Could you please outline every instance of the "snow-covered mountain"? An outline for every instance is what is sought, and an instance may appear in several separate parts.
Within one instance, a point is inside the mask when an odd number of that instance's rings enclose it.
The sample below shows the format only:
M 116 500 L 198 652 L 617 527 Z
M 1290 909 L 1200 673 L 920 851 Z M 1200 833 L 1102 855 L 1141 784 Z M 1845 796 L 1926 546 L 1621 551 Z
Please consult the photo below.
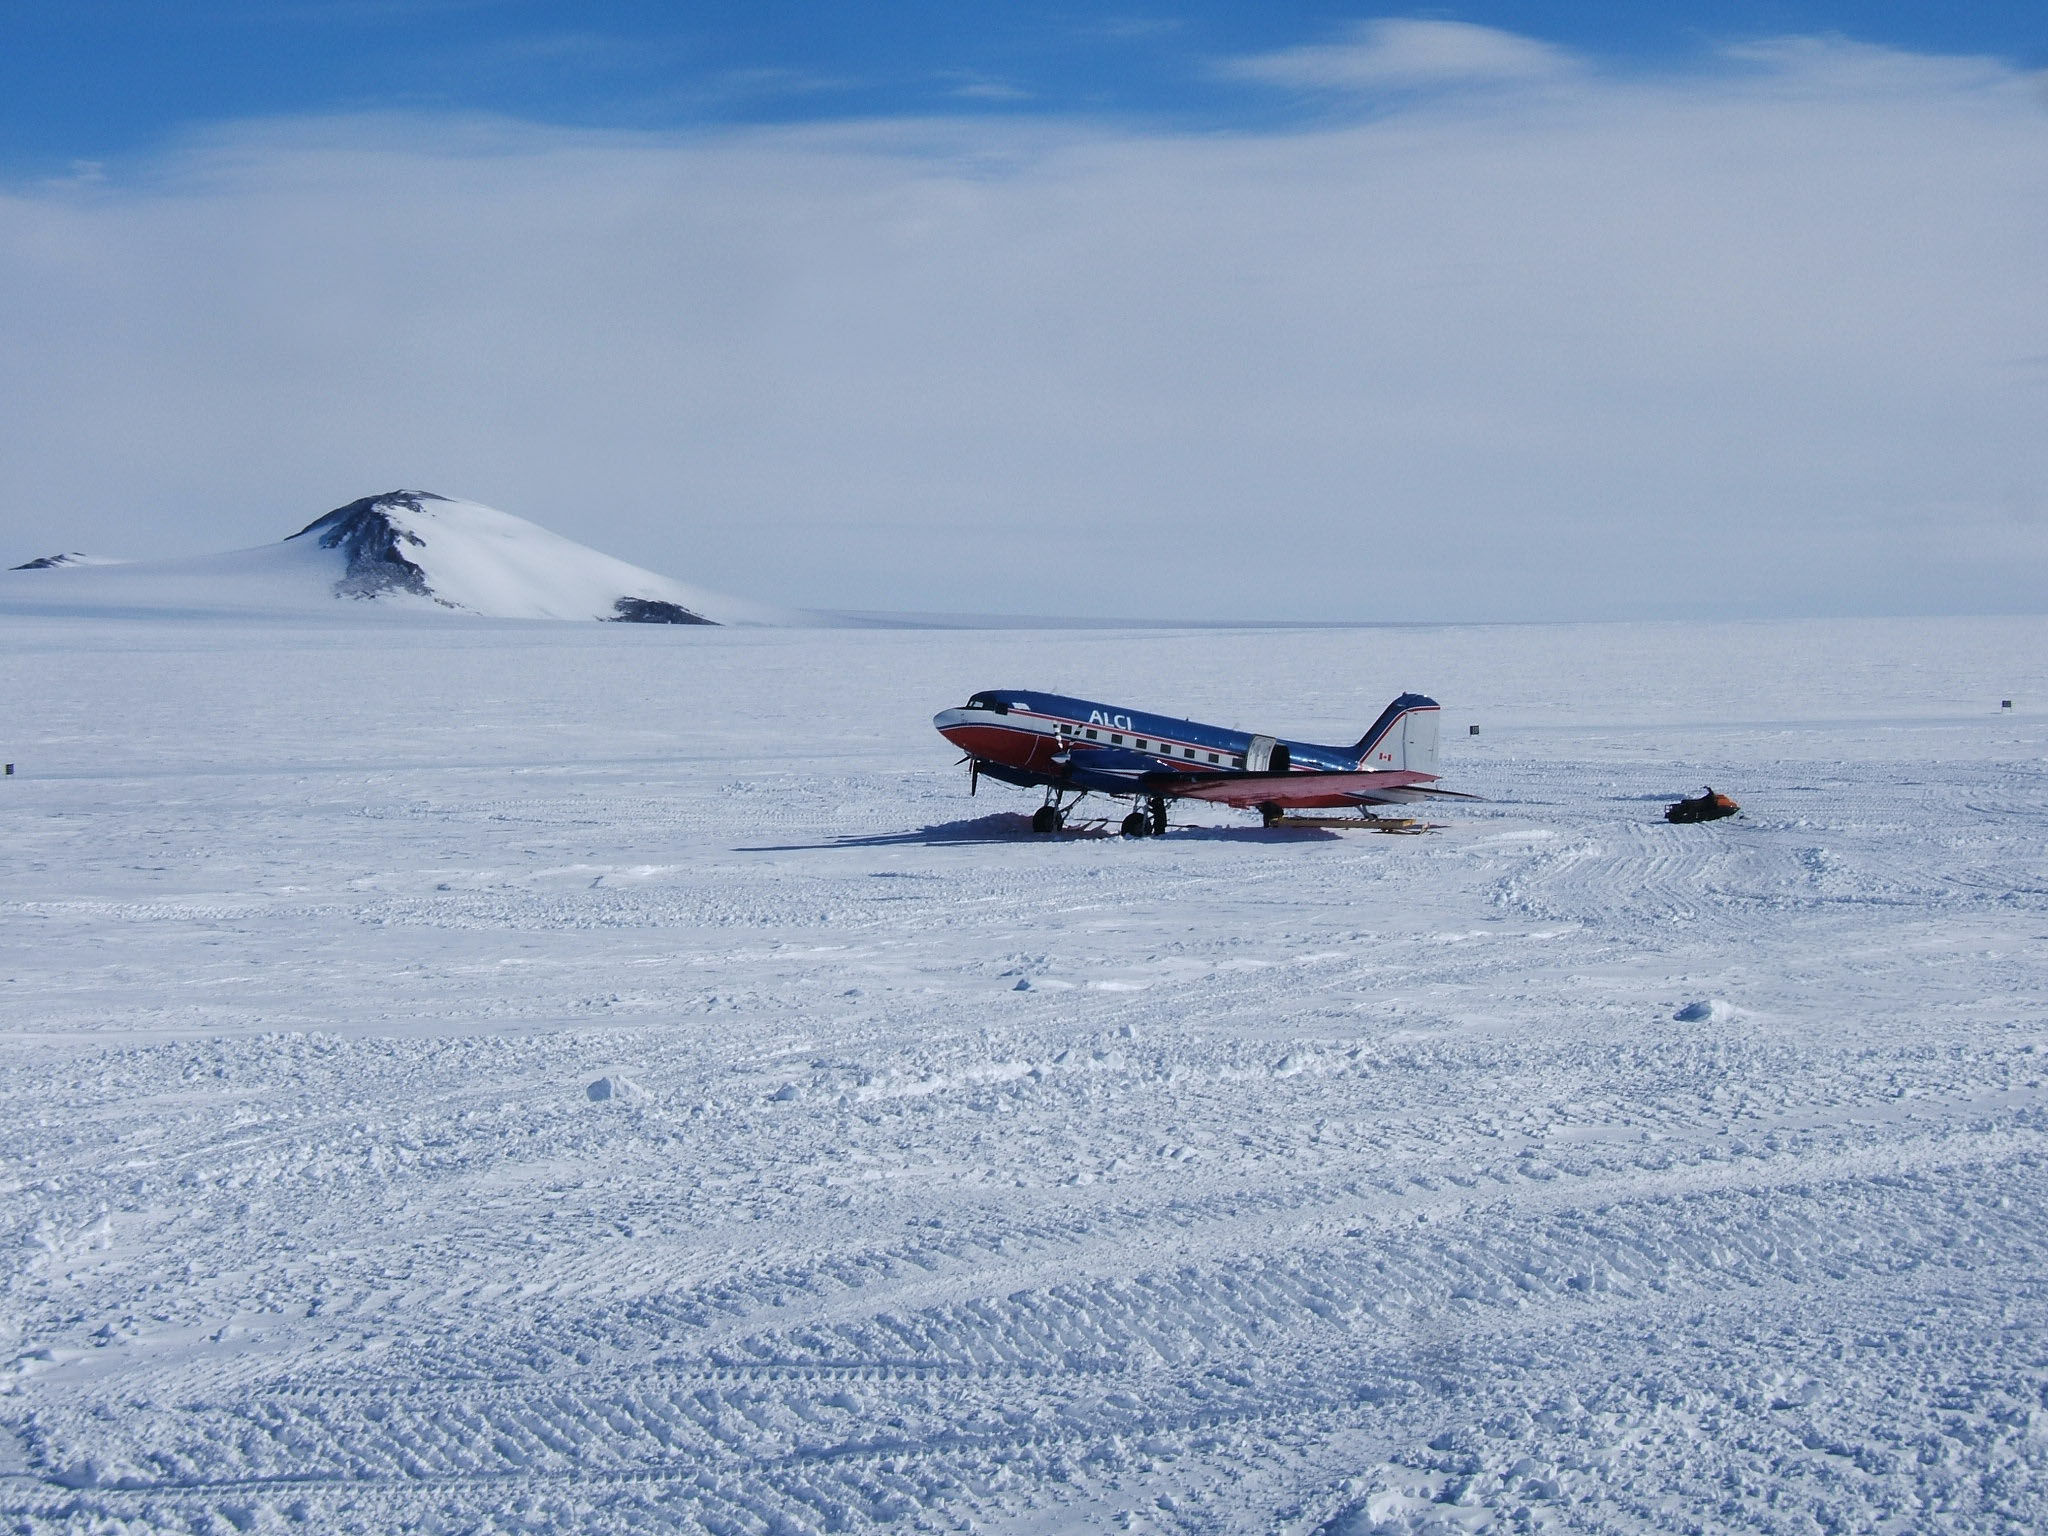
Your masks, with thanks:
M 330 612 L 373 604 L 375 610 L 463 613 L 490 617 L 676 624 L 785 624 L 805 622 L 805 616 L 694 587 L 575 543 L 524 519 L 477 503 L 403 489 L 337 507 L 280 543 L 218 555 L 168 561 L 102 562 L 78 556 L 51 556 L 0 575 L 0 607 L 46 611 Z

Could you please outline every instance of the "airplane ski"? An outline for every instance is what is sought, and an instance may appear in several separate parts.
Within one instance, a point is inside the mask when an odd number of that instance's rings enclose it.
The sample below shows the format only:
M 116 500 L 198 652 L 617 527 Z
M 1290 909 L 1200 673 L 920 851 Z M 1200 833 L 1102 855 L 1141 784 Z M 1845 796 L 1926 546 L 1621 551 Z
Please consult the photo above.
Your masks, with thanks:
M 1287 814 L 1266 815 L 1262 821 L 1265 827 L 1363 831 L 1394 835 L 1421 835 L 1445 829 L 1444 825 L 1423 822 L 1412 818 L 1393 818 L 1368 815 L 1343 817 Z

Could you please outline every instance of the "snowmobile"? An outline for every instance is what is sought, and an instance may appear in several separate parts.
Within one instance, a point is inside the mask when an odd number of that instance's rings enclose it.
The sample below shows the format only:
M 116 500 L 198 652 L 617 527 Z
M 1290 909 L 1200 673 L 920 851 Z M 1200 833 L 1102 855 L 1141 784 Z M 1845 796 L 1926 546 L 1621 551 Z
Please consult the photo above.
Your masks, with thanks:
M 1699 796 L 1682 799 L 1668 807 L 1665 813 L 1666 820 L 1675 823 L 1690 823 L 1711 821 L 1735 815 L 1741 807 L 1729 797 L 1715 792 L 1707 785 Z

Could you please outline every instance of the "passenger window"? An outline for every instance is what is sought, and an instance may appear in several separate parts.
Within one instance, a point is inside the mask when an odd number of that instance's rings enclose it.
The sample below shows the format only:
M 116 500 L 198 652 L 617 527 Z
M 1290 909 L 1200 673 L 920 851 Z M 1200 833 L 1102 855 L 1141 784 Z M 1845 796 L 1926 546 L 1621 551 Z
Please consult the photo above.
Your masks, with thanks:
M 1147 748 L 1147 740 L 1144 738 L 1135 738 L 1134 745 L 1136 749 L 1142 751 Z
M 1211 763 L 1215 763 L 1219 762 L 1219 755 L 1214 752 L 1207 754 L 1207 760 Z
M 1183 750 L 1187 759 L 1192 760 L 1196 758 L 1196 753 L 1194 749 L 1190 748 L 1184 748 Z
M 1086 731 L 1086 737 L 1091 740 L 1098 739 L 1098 732 L 1091 728 Z
M 1111 745 L 1122 745 L 1124 738 L 1120 733 L 1113 733 L 1110 738 Z

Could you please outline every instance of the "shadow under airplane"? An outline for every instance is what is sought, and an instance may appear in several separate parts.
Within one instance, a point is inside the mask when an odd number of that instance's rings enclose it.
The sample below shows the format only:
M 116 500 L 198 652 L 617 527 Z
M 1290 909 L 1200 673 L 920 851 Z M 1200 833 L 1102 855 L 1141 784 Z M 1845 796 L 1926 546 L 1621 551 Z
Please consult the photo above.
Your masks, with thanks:
M 1036 838 L 1030 817 L 1020 813 L 1002 813 L 935 824 L 921 828 L 885 834 L 843 836 L 813 843 L 743 846 L 734 852 L 805 851 L 885 847 L 999 844 Z M 1183 826 L 1172 828 L 1170 834 L 1176 840 L 1271 843 L 1334 840 L 1338 834 L 1325 828 L 1272 828 L 1241 826 Z M 1099 822 L 1075 823 L 1063 828 L 1061 839 L 1123 839 L 1107 817 Z

